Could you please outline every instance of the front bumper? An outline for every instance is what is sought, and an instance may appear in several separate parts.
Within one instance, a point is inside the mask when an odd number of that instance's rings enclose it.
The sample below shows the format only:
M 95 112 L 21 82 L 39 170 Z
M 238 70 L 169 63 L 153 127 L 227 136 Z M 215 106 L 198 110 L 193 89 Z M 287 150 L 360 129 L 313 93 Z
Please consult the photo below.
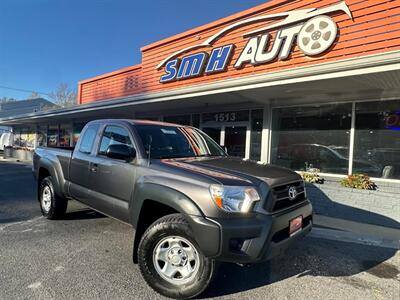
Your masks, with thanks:
M 240 263 L 253 263 L 267 260 L 281 253 L 296 241 L 300 239 L 310 232 L 313 224 L 311 203 L 308 200 L 296 206 L 279 213 L 270 215 L 258 214 L 253 218 L 209 219 L 198 220 L 192 227 L 200 247 L 206 256 L 222 261 Z M 303 225 L 302 230 L 292 236 L 289 236 L 289 221 L 299 216 L 303 216 Z

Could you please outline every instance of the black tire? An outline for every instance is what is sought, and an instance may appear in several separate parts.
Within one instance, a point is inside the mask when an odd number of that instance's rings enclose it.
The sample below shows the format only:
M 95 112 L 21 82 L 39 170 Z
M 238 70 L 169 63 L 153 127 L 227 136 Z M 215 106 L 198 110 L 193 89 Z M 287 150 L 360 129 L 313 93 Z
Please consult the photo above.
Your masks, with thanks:
M 172 214 L 159 219 L 150 226 L 143 235 L 140 242 L 138 252 L 138 262 L 141 273 L 148 285 L 161 295 L 171 298 L 178 299 L 190 299 L 202 293 L 208 287 L 214 276 L 215 272 L 215 261 L 204 256 L 195 240 L 191 229 L 188 223 L 181 214 Z M 191 281 L 184 284 L 174 284 L 166 280 L 159 275 L 153 262 L 153 252 L 161 240 L 170 236 L 182 237 L 190 242 L 196 250 L 199 258 L 199 263 L 198 270 L 194 277 Z
M 58 219 L 63 217 L 66 211 L 68 202 L 67 199 L 61 197 L 56 195 L 53 184 L 51 176 L 45 178 L 40 182 L 39 191 L 39 202 L 42 214 L 42 215 L 48 219 Z M 43 201 L 45 194 L 50 196 L 50 202 L 49 206 L 46 206 Z

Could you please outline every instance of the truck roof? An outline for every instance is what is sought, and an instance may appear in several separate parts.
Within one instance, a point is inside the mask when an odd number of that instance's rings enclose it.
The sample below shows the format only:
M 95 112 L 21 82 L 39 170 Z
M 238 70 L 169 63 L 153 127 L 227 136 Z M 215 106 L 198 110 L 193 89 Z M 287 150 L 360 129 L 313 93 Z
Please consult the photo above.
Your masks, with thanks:
M 126 119 L 99 119 L 89 122 L 90 123 L 106 123 L 117 122 L 115 123 L 122 122 L 129 123 L 133 125 L 152 125 L 171 126 L 180 126 L 191 127 L 189 126 L 171 123 L 164 122 L 158 121 L 146 120 Z

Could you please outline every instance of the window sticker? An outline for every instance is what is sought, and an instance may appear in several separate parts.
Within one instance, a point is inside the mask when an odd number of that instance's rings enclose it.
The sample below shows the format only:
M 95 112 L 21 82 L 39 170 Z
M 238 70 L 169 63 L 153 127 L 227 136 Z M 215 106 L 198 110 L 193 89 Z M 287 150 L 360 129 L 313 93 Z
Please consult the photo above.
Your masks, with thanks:
M 176 131 L 172 130 L 165 129 L 161 129 L 161 130 L 164 134 L 175 135 L 177 134 Z

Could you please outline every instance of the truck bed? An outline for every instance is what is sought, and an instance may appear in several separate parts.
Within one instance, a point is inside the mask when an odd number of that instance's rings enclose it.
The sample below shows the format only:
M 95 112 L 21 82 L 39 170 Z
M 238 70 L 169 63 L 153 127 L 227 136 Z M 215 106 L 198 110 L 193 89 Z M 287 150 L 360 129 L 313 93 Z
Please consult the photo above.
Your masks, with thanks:
M 69 180 L 69 166 L 73 151 L 74 147 L 64 148 L 42 147 L 38 147 L 35 151 L 33 161 L 33 167 L 36 171 L 37 167 L 37 162 L 42 158 L 46 159 L 57 165 L 61 168 L 63 173 L 66 180 Z

